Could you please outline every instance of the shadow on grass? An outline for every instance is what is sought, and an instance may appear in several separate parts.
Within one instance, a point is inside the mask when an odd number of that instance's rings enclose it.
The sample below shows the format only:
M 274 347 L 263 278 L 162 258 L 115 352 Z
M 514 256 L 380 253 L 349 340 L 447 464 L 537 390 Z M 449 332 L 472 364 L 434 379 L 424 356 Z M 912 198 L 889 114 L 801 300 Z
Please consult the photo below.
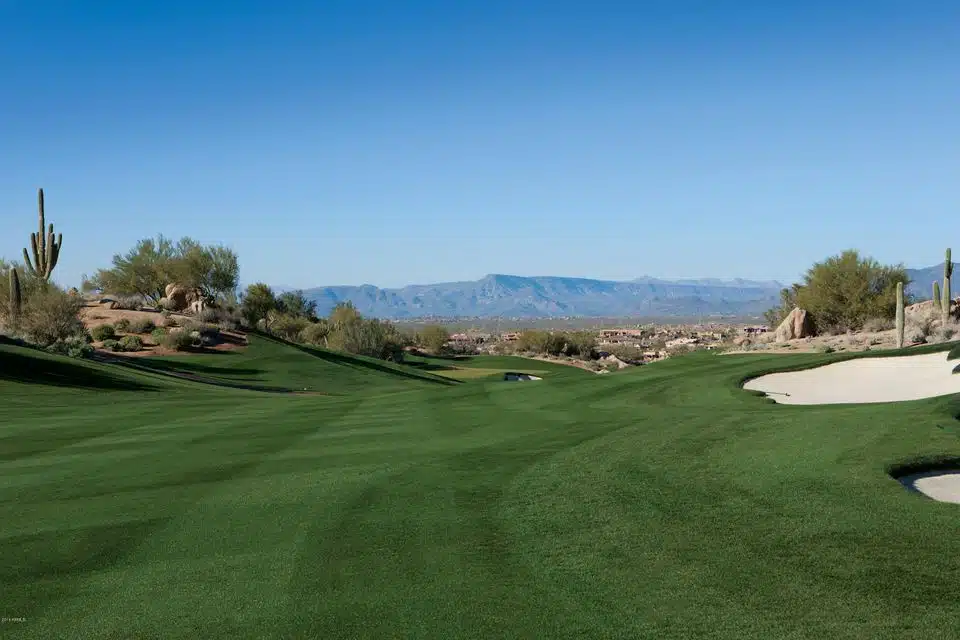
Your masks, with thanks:
M 264 370 L 255 368 L 225 367 L 203 364 L 184 359 L 175 361 L 152 358 L 142 358 L 138 364 L 163 372 L 175 372 L 179 371 L 213 376 L 222 375 L 234 378 L 257 376 L 264 373 Z
M 440 365 L 427 362 L 413 361 L 405 361 L 404 365 L 424 371 L 454 371 L 459 369 L 453 366 Z
M 307 354 L 335 364 L 367 369 L 400 377 L 443 385 L 457 385 L 459 381 L 426 375 L 421 375 L 412 371 L 403 371 L 403 364 L 397 364 L 393 366 L 374 360 L 306 346 L 284 340 L 259 331 L 250 331 L 255 335 L 265 340 L 291 347 Z
M 175 368 L 164 369 L 158 368 L 140 361 L 145 359 L 126 358 L 121 356 L 98 355 L 93 359 L 132 370 L 151 373 L 158 375 L 224 388 L 271 393 L 288 394 L 300 393 L 300 390 L 291 388 L 266 385 L 248 384 L 241 381 L 210 377 L 198 373 Z
M 52 358 L 34 357 L 28 351 L 21 353 L 13 351 L 1 350 L 0 355 L 0 380 L 32 384 L 79 388 L 111 390 L 142 391 L 155 390 L 156 387 L 134 380 L 112 375 L 92 367 L 85 366 L 78 362 Z

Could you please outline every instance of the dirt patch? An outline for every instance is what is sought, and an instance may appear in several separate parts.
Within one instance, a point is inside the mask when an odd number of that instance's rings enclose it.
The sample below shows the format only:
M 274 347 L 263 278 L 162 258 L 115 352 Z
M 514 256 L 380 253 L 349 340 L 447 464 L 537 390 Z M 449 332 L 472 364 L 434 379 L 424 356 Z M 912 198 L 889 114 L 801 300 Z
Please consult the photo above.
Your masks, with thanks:
M 157 311 L 109 309 L 110 302 L 87 301 L 80 312 L 80 318 L 88 331 L 98 326 L 108 324 L 115 325 L 117 321 L 124 319 L 131 322 L 149 320 L 156 326 L 170 329 L 197 320 L 191 316 L 176 313 L 165 315 Z M 246 335 L 237 331 L 228 331 L 220 330 L 220 340 L 217 344 L 202 348 L 179 351 L 160 346 L 150 334 L 133 334 L 128 332 L 116 331 L 117 339 L 127 335 L 136 335 L 143 341 L 144 349 L 136 352 L 123 352 L 123 357 L 141 357 L 183 355 L 233 351 L 244 349 L 248 343 Z M 93 346 L 102 354 L 116 355 L 114 352 L 102 350 L 102 342 L 95 342 Z

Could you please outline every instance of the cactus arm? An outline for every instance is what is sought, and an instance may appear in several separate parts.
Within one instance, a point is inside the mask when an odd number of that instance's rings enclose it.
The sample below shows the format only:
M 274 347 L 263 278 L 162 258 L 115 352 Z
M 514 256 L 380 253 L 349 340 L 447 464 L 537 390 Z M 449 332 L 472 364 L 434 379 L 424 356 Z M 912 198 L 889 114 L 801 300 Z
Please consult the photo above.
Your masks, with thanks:
M 37 236 L 38 240 L 37 254 L 38 258 L 37 265 L 37 271 L 42 272 L 46 259 L 45 232 L 45 212 L 43 192 L 40 188 L 38 194 L 38 219 L 39 223 Z
M 20 312 L 22 299 L 19 278 L 16 268 L 11 268 L 9 274 L 10 286 L 9 297 L 10 295 L 9 314 L 14 320 L 18 317 Z
M 939 312 L 942 308 L 942 301 L 940 292 L 939 281 L 934 281 L 932 285 L 933 292 L 932 293 L 933 307 Z
M 903 283 L 898 281 L 896 291 L 897 300 L 896 315 L 896 326 L 897 348 L 903 348 L 904 344 L 904 329 L 905 325 L 904 318 L 904 300 Z
M 951 302 L 952 294 L 951 279 L 953 268 L 951 249 L 947 248 L 945 252 L 944 275 L 944 279 L 942 292 L 941 313 L 941 323 L 945 328 L 951 315 Z

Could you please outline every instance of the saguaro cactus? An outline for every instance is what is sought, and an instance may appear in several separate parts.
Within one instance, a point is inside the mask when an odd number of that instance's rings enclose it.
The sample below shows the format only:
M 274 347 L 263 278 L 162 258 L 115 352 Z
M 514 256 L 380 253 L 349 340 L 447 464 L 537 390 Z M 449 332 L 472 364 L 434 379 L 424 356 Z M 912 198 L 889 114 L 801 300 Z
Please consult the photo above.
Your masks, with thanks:
M 904 344 L 904 337 L 905 321 L 903 283 L 898 281 L 896 291 L 897 298 L 896 317 L 896 334 L 897 348 L 903 348 Z
M 9 272 L 9 314 L 14 320 L 18 317 L 20 312 L 22 299 L 20 282 L 18 273 L 16 268 L 11 268 Z
M 935 280 L 932 284 L 933 293 L 932 297 L 933 303 L 934 308 L 939 312 L 942 308 L 942 302 L 941 298 L 939 282 Z
M 953 269 L 951 249 L 947 248 L 945 253 L 944 274 L 944 279 L 942 293 L 941 312 L 942 326 L 946 326 L 949 320 L 951 312 L 951 300 L 952 296 L 951 287 L 951 278 Z
M 38 200 L 39 216 L 39 227 L 37 233 L 31 233 L 31 246 L 33 257 L 32 263 L 27 248 L 23 249 L 24 262 L 29 273 L 36 276 L 44 281 L 48 281 L 57 263 L 62 245 L 62 234 L 54 235 L 54 225 L 50 223 L 45 235 L 45 215 L 43 190 L 39 188 Z

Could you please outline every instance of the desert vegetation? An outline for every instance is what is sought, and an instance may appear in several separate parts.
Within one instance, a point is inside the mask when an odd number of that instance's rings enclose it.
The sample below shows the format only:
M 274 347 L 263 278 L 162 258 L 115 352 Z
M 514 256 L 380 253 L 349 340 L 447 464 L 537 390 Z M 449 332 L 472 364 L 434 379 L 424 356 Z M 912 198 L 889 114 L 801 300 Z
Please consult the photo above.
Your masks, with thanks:
M 897 283 L 910 284 L 904 265 L 883 265 L 872 258 L 861 256 L 857 250 L 848 250 L 814 264 L 808 269 L 801 283 L 797 283 L 781 291 L 781 305 L 767 312 L 766 321 L 775 328 L 791 310 L 798 307 L 806 310 L 810 315 L 816 331 L 820 333 L 839 333 L 862 329 L 865 323 L 877 318 L 894 318 L 897 305 Z

